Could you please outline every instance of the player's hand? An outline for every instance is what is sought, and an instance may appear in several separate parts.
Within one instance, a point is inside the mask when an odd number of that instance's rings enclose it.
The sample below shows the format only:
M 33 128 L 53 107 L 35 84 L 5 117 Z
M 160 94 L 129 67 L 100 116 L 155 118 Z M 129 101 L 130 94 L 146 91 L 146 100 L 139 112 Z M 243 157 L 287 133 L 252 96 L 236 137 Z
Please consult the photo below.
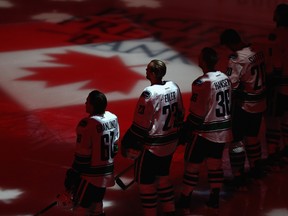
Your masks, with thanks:
M 65 191 L 65 192 L 62 193 L 57 196 L 57 205 L 65 208 L 72 208 L 73 204 L 72 198 L 70 193 Z
M 130 151 L 130 156 L 131 154 L 132 158 L 136 157 L 132 155 L 136 155 L 135 154 L 139 156 L 140 152 L 144 149 L 143 140 L 138 137 L 138 136 L 131 132 L 131 129 L 128 129 L 124 135 L 121 141 L 121 153 L 123 157 L 128 158 L 130 157 L 128 155 Z
M 181 127 L 180 126 L 179 134 L 178 145 L 186 145 L 186 144 L 191 142 L 193 138 L 193 129 L 191 125 L 188 121 L 185 121 Z
M 74 169 L 73 168 L 69 168 L 66 172 L 65 180 L 64 181 L 64 185 L 67 191 L 71 191 L 69 192 L 74 193 L 78 187 L 81 181 L 81 177 L 79 173 L 80 172 L 78 172 Z

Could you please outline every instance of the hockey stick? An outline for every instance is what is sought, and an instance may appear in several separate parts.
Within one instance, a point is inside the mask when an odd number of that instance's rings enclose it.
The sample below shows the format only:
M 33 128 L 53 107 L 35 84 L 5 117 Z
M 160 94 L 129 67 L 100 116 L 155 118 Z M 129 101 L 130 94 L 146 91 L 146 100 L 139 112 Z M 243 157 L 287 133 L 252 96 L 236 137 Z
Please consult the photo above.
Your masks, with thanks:
M 127 184 L 126 184 L 119 178 L 129 171 L 134 167 L 134 164 L 131 164 L 117 175 L 115 177 L 116 184 L 123 190 L 125 190 L 131 186 L 135 181 L 134 178 Z M 56 205 L 57 205 L 58 202 L 57 201 L 53 201 L 53 202 L 35 214 L 34 215 L 34 216 L 38 216 L 41 215 Z
M 41 210 L 34 215 L 34 216 L 38 216 L 41 215 L 56 205 L 57 205 L 57 201 L 54 201 L 46 207 Z
M 125 190 L 129 188 L 135 181 L 134 179 L 129 182 L 128 184 L 124 184 L 124 182 L 119 178 L 115 179 L 116 182 L 119 187 L 123 190 Z
M 115 181 L 118 186 L 123 190 L 125 190 L 129 188 L 135 181 L 134 177 L 128 184 L 126 184 L 122 181 L 120 177 L 122 176 L 133 168 L 134 168 L 134 164 L 131 164 L 117 175 L 115 177 Z

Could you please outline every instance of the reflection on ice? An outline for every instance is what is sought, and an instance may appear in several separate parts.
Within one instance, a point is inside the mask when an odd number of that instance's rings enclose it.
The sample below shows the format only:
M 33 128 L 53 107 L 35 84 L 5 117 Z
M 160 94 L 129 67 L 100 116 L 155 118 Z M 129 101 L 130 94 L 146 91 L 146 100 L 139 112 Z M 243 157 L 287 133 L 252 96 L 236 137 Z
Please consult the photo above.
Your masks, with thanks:
M 3 203 L 9 204 L 13 202 L 13 200 L 17 199 L 22 193 L 23 195 L 23 191 L 22 191 L 18 189 L 6 189 L 0 188 L 0 202 L 5 202 Z

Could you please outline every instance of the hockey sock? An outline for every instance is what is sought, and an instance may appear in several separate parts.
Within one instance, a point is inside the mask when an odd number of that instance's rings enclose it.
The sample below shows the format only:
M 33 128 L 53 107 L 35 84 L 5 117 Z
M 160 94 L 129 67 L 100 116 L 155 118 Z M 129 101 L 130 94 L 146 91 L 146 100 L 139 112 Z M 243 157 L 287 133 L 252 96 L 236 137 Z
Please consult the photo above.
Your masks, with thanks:
M 224 174 L 222 166 L 222 158 L 213 158 L 209 157 L 207 160 L 208 176 L 208 180 L 211 188 L 221 188 L 223 183 L 224 178 Z
M 157 195 L 156 186 L 153 184 L 140 184 L 139 186 L 140 194 L 140 198 L 142 203 L 143 211 L 143 215 L 146 216 L 157 216 L 157 200 L 158 196 Z
M 93 203 L 89 209 L 90 213 L 91 216 L 93 215 L 94 216 L 104 216 L 103 206 L 103 202 L 97 202 Z
M 220 188 L 222 187 L 224 176 L 223 170 L 222 169 L 214 170 L 210 170 L 212 169 L 208 170 L 208 177 L 209 183 L 211 188 L 216 188 L 214 187 Z
M 197 184 L 199 180 L 199 172 L 190 172 L 186 170 L 186 171 L 183 177 L 182 188 L 182 193 L 187 196 L 191 193 Z
M 247 142 L 246 147 L 246 151 L 250 166 L 250 168 L 253 168 L 255 165 L 255 161 L 257 161 L 261 159 L 261 154 L 262 154 L 261 150 L 261 146 L 260 142 L 250 143 Z
M 162 205 L 163 212 L 174 212 L 175 210 L 175 203 L 174 188 L 167 175 L 163 177 L 160 177 L 158 180 L 158 186 L 157 190 L 160 201 Z
M 270 130 L 266 132 L 266 139 L 268 154 L 269 155 L 276 153 L 280 148 L 280 141 L 281 137 L 280 134 L 280 130 L 274 130 L 270 129 Z
M 288 123 L 283 122 L 281 125 L 282 137 L 284 146 L 282 147 L 284 147 L 283 150 L 283 157 L 288 158 Z M 285 120 L 287 118 L 286 116 Z
M 187 196 L 183 194 L 181 194 L 179 199 L 177 203 L 177 207 L 182 208 L 189 208 L 191 199 L 191 194 L 190 194 Z
M 213 208 L 219 208 L 219 202 L 220 192 L 220 188 L 212 188 L 212 189 L 210 193 L 209 199 L 207 203 L 207 206 Z
M 232 143 L 231 144 L 229 148 L 229 153 L 230 163 L 232 171 L 233 176 L 240 175 L 245 169 L 244 170 L 246 155 L 243 142 L 241 141 Z
M 279 152 L 280 147 L 281 137 L 280 122 L 279 118 L 275 117 L 268 117 L 267 119 L 266 132 L 265 137 L 266 135 L 266 139 L 268 155 L 271 155 L 277 153 L 278 150 Z

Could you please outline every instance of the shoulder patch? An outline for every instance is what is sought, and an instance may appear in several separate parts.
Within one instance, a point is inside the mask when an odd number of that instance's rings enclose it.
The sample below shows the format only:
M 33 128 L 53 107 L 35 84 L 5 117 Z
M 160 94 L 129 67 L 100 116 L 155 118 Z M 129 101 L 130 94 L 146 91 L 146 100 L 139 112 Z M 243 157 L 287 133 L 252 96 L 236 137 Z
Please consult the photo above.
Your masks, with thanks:
M 229 55 L 229 59 L 236 59 L 238 57 L 237 53 L 233 53 Z
M 87 120 L 88 119 L 83 119 L 79 122 L 78 126 L 82 127 L 86 127 L 88 123 Z
M 152 94 L 150 93 L 152 92 L 146 90 L 142 92 L 141 97 L 144 97 L 146 99 L 150 98 Z
M 195 86 L 200 85 L 204 82 L 200 79 L 196 79 L 193 83 L 194 86 L 197 85 Z

